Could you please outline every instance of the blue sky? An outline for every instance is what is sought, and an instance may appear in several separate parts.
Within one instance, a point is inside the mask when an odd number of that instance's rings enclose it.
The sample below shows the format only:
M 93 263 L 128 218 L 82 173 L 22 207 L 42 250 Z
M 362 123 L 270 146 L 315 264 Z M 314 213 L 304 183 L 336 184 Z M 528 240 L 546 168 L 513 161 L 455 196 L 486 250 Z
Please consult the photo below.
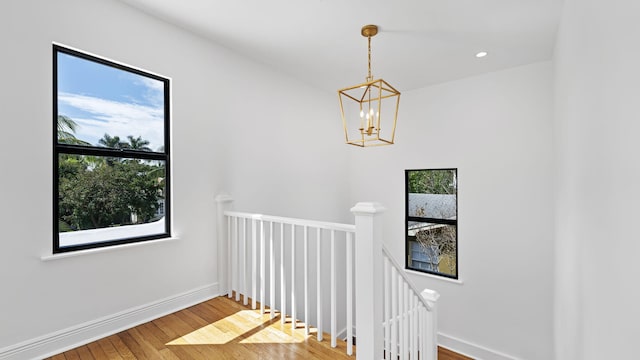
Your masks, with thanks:
M 150 142 L 149 148 L 157 151 L 163 144 L 164 127 L 163 82 L 60 52 L 58 52 L 58 114 L 68 116 L 78 124 L 76 137 L 95 145 L 106 133 L 112 136 L 119 136 L 122 141 L 126 141 L 128 135 L 135 137 L 140 136 Z

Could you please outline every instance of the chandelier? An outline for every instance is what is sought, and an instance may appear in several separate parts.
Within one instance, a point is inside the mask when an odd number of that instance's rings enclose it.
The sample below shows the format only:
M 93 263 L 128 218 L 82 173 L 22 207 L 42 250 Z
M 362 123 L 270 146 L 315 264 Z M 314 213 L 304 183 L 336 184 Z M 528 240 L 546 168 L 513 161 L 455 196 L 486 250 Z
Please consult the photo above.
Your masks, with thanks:
M 366 82 L 338 90 L 340 109 L 345 133 L 346 143 L 359 147 L 389 145 L 394 143 L 395 132 L 400 95 L 399 91 L 382 79 L 374 79 L 371 73 L 371 38 L 378 33 L 378 27 L 374 25 L 364 25 L 361 30 L 361 35 L 367 38 L 368 44 L 368 70 Z

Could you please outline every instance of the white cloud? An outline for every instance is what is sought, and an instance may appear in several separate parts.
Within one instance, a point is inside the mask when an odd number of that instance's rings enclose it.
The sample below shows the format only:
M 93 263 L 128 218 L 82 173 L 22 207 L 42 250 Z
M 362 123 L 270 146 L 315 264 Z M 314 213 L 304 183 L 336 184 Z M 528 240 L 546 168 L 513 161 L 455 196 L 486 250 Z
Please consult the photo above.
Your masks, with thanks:
M 158 80 L 153 79 L 145 77 L 141 77 L 141 82 L 147 87 L 152 90 L 163 92 L 164 88 L 164 83 Z
M 60 102 L 92 115 L 83 118 L 72 117 L 79 125 L 76 136 L 81 139 L 94 144 L 106 133 L 112 136 L 118 136 L 124 141 L 129 134 L 135 137 L 140 136 L 150 142 L 149 147 L 156 151 L 163 144 L 164 120 L 164 109 L 160 106 L 154 107 L 131 103 L 120 102 L 82 95 L 67 93 L 61 93 L 58 98 Z
M 140 77 L 140 83 L 145 86 L 147 90 L 143 96 L 151 103 L 158 106 L 162 106 L 164 99 L 164 83 L 158 80 L 153 79 L 145 77 Z

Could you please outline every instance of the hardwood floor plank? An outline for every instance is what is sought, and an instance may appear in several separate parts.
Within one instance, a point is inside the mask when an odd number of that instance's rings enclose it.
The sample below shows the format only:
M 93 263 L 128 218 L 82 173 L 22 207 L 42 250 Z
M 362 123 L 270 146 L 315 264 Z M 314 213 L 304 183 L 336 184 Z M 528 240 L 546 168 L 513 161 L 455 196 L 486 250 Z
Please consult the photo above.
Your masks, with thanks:
M 99 342 L 93 342 L 86 345 L 87 347 L 94 359 L 106 359 L 108 358 L 106 354 L 102 348 L 98 343 Z
M 65 359 L 68 360 L 80 360 L 80 357 L 75 348 L 64 353 Z
M 87 345 L 76 348 L 78 355 L 81 360 L 95 360 L 95 359 L 88 347 Z
M 453 351 L 446 348 L 440 347 L 438 347 L 438 360 L 474 360 L 474 359 L 457 353 Z
M 346 355 L 346 341 L 338 340 L 336 349 L 330 347 L 330 335 L 325 333 L 323 342 L 318 342 L 313 328 L 310 336 L 305 336 L 303 326 L 292 331 L 290 323 L 281 324 L 279 314 L 275 319 L 271 319 L 269 314 L 261 315 L 259 310 L 253 310 L 226 297 L 218 297 L 152 321 L 49 358 L 53 360 L 101 360 L 105 359 L 122 360 L 166 359 L 171 360 L 209 360 L 213 359 L 228 360 L 276 359 L 281 360 L 314 359 L 327 360 L 356 359 Z M 474 360 L 443 348 L 439 348 L 439 360 Z
M 165 319 L 158 319 L 141 325 L 141 334 L 153 344 L 161 355 L 163 359 L 167 359 L 171 360 L 176 359 L 196 359 L 205 358 L 201 354 L 195 357 L 184 351 L 181 346 L 172 346 L 167 344 L 180 336 L 179 333 L 171 332 L 169 327 L 162 328 L 156 323 L 165 324 Z
M 113 346 L 124 360 L 132 360 L 136 359 L 136 357 L 118 335 L 119 334 L 115 334 L 108 337 L 109 340 Z
M 123 359 L 118 352 L 111 342 L 108 338 L 104 338 L 97 341 L 96 344 L 100 346 L 100 347 L 103 351 L 105 355 L 105 359 L 114 360 L 121 360 Z
M 162 359 L 169 360 L 180 360 L 185 359 L 185 357 L 181 357 L 168 348 L 165 348 L 159 351 Z
M 140 332 L 140 326 L 133 328 L 126 331 L 126 332 L 138 345 L 144 354 L 146 358 L 153 359 L 157 359 L 161 357 L 159 352 L 156 348 L 152 343 L 153 339 L 143 336 Z
M 163 332 L 154 324 L 152 322 L 148 322 L 141 325 L 135 328 L 138 331 L 139 335 L 142 339 L 136 339 L 139 341 L 137 342 L 144 341 L 148 342 L 150 346 L 152 346 L 155 351 L 159 353 L 164 349 L 166 349 L 166 343 L 170 340 L 168 336 Z

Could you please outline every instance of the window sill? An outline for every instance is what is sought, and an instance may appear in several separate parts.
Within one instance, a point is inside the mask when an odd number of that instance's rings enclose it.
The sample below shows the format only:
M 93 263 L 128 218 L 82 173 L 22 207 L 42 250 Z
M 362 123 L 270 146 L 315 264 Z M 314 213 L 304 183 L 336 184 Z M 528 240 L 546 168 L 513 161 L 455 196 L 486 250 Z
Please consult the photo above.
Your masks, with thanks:
M 459 279 L 455 279 L 444 277 L 422 272 L 409 269 L 404 269 L 405 272 L 409 274 L 414 275 L 422 276 L 434 279 L 452 283 L 460 285 L 463 285 L 463 280 Z
M 178 236 L 159 239 L 125 244 L 112 246 L 76 251 L 46 255 L 41 256 L 41 261 L 49 261 L 62 259 L 64 258 L 80 256 L 116 251 L 133 247 L 141 246 L 158 243 L 179 240 Z

